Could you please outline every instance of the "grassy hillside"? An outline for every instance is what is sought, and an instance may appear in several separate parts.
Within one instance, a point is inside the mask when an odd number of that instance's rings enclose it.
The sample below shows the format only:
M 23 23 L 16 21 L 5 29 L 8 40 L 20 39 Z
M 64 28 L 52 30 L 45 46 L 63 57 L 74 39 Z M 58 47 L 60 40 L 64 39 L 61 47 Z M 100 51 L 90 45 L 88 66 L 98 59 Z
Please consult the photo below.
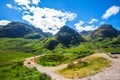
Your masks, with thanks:
M 23 62 L 25 58 L 33 56 L 34 56 L 36 55 L 32 53 L 33 48 L 32 47 L 38 40 L 27 39 L 17 38 L 1 38 L 0 41 L 0 45 L 1 43 L 0 48 L 0 80 L 51 80 L 50 77 L 37 71 L 36 69 L 30 69 L 23 66 Z
M 1 50 L 0 51 L 0 80 L 51 80 L 50 77 L 49 77 L 46 75 L 39 72 L 35 69 L 34 68 L 30 69 L 23 66 L 23 60 L 28 57 L 34 56 L 34 54 L 21 52 L 20 51 L 6 50 L 5 51 Z
M 15 50 L 25 52 L 32 52 L 33 51 L 33 47 L 32 46 L 38 43 L 39 40 L 34 39 L 30 39 L 16 38 L 0 38 L 0 42 L 1 46 L 0 44 L 0 49 L 5 50 Z
M 57 44 L 55 47 L 54 37 L 49 38 L 37 39 L 31 39 L 15 38 L 0 38 L 0 45 L 1 43 L 0 48 L 2 50 L 14 50 L 31 53 L 38 54 L 55 54 L 53 53 L 61 54 L 68 53 L 79 54 L 81 52 L 96 52 L 97 50 L 101 50 L 103 52 L 120 52 L 120 41 L 119 37 L 120 39 L 119 35 L 118 37 L 111 38 L 101 39 L 102 38 L 98 39 L 88 40 L 88 38 L 85 42 L 81 42 L 78 46 L 72 46 L 68 48 L 63 45 L 64 44 L 58 43 Z M 49 48 L 54 48 L 51 50 L 47 49 Z
M 55 46 L 53 50 L 51 50 L 47 49 L 48 46 L 52 46 L 53 45 L 48 45 L 53 39 L 54 41 L 54 37 L 49 38 L 37 39 L 32 39 L 14 38 L 0 38 L 0 79 L 3 80 L 23 80 L 21 79 L 30 80 L 50 80 L 50 77 L 49 77 L 44 74 L 39 73 L 39 72 L 34 69 L 29 69 L 25 67 L 22 66 L 22 64 L 23 60 L 27 57 L 29 57 L 33 56 L 37 54 L 49 54 L 48 56 L 44 56 L 44 57 L 38 59 L 38 63 L 45 66 L 53 66 L 60 65 L 60 64 L 69 62 L 80 58 L 83 57 L 93 54 L 95 52 L 100 52 L 96 50 L 100 50 L 104 52 L 120 52 L 120 37 L 118 36 L 119 37 L 111 38 L 101 39 L 97 39 L 91 40 L 87 38 L 88 39 L 84 42 L 82 42 L 77 46 L 65 47 L 64 45 L 60 43 Z M 60 72 L 62 75 L 67 74 L 67 70 L 69 69 L 65 69 L 66 72 Z M 101 65 L 102 63 L 98 64 L 96 65 Z M 91 68 L 86 66 L 88 69 Z M 92 67 L 94 64 L 94 63 L 90 63 L 93 64 Z M 83 76 L 87 76 L 87 75 L 83 75 Z M 92 73 L 88 74 L 89 75 L 92 75 L 90 74 Z M 102 59 L 103 61 L 105 60 L 103 59 Z M 99 62 L 94 62 L 97 63 Z M 44 79 L 39 79 L 42 78 Z M 92 74 L 94 74 L 93 72 Z M 74 71 L 73 72 L 74 74 Z
M 101 39 L 97 39 L 93 41 L 94 45 L 96 45 L 96 48 L 98 48 L 102 50 L 104 52 L 120 52 L 120 36 L 112 38 Z

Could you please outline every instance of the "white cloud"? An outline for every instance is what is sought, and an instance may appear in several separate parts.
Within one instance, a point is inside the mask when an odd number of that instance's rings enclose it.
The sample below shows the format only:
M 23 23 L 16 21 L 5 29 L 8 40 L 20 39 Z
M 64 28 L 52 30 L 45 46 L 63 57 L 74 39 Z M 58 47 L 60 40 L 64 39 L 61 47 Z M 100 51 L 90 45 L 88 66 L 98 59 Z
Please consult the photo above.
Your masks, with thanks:
M 84 22 L 82 21 L 78 21 L 80 22 L 75 24 L 76 29 L 80 32 L 84 30 L 86 31 L 95 30 L 97 27 L 98 26 L 92 25 L 83 26 Z
M 37 4 L 36 5 L 41 1 L 39 0 L 32 0 L 33 4 Z
M 16 4 L 17 3 L 19 5 L 23 5 L 28 6 L 29 4 L 33 4 L 37 5 L 40 1 L 41 0 L 14 0 Z
M 110 16 L 115 15 L 120 11 L 120 7 L 114 5 L 115 6 L 110 7 L 107 11 L 106 9 L 105 15 L 104 13 L 102 17 L 104 19 L 108 19 Z
M 78 25 L 83 25 L 85 22 L 81 20 L 80 19 L 79 23 L 75 24 Z
M 26 5 L 30 4 L 30 0 L 13 0 L 19 5 L 23 5 L 28 6 Z
M 98 20 L 94 18 L 90 20 L 89 23 L 90 24 L 91 24 L 98 21 Z
M 6 25 L 12 21 L 6 20 L 0 20 L 0 25 Z
M 11 9 L 14 9 L 20 11 L 21 9 L 21 8 L 14 6 L 13 5 L 8 3 L 9 4 L 6 4 L 7 7 Z
M 6 4 L 6 5 L 8 8 L 12 8 L 14 7 L 10 4 Z
M 22 9 L 22 13 L 23 17 L 22 15 L 23 20 L 27 21 L 28 22 L 36 27 L 40 28 L 45 32 L 50 32 L 54 34 L 58 32 L 60 30 L 58 29 L 65 25 L 67 21 L 71 21 L 75 19 L 77 15 L 74 13 L 68 12 L 64 12 L 60 10 L 57 10 L 49 8 L 41 8 L 37 6 L 40 1 L 41 0 L 15 0 L 15 1 L 18 5 L 17 7 Z M 30 5 L 31 4 L 33 5 Z
M 105 22 L 102 21 L 100 24 L 104 24 Z
M 69 21 L 73 20 L 76 16 L 74 13 L 71 13 L 59 11 L 54 9 L 46 8 L 39 8 L 33 7 L 35 8 L 30 8 L 30 10 L 33 15 L 28 15 L 30 14 L 24 15 L 23 16 L 23 20 L 25 20 L 32 24 L 33 25 L 40 28 L 45 32 L 50 32 L 54 34 L 58 31 L 58 29 L 65 25 L 66 22 Z

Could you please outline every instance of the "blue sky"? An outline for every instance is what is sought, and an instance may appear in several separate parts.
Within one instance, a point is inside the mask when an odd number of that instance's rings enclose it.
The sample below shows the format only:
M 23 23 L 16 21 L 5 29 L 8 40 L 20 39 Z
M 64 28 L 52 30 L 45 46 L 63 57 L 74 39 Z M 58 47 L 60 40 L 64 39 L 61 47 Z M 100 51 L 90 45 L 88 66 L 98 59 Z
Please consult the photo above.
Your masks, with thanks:
M 14 21 L 18 21 L 27 23 L 40 28 L 45 32 L 50 32 L 54 34 L 64 25 L 67 25 L 74 29 L 78 31 L 87 30 L 93 30 L 100 26 L 100 25 L 105 23 L 110 24 L 111 24 L 116 28 L 120 30 L 120 0 L 0 0 L 1 7 L 0 8 L 0 24 L 9 23 L 7 22 Z

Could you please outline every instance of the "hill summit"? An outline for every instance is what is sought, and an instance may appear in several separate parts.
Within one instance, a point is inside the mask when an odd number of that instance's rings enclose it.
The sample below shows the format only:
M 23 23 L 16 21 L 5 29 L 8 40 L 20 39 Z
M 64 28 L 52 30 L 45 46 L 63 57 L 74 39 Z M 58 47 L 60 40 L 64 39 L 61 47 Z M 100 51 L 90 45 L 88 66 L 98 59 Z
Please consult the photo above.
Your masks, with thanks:
M 77 45 L 81 42 L 84 41 L 80 34 L 78 33 L 74 30 L 67 26 L 63 26 L 60 30 L 55 36 L 57 41 L 67 47 L 71 44 L 72 45 Z
M 90 37 L 94 39 L 97 38 L 110 38 L 117 37 L 119 33 L 119 31 L 115 29 L 112 25 L 108 24 L 103 24 L 105 25 L 102 25 L 97 29 L 92 32 L 91 33 Z

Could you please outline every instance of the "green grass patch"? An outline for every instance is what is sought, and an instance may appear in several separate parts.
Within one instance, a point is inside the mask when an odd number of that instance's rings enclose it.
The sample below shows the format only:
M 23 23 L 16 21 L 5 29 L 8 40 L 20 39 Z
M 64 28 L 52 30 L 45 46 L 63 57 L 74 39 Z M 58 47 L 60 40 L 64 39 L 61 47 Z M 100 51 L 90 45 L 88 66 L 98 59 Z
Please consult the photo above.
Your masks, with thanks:
M 57 54 L 50 54 L 52 55 L 47 55 L 41 56 L 41 57 L 37 59 L 38 64 L 45 66 L 56 66 L 66 62 L 70 59 L 69 58 L 63 55 Z
M 2 51 L 4 50 L 0 50 L 0 66 L 4 65 L 3 66 L 6 64 L 13 63 L 14 62 L 18 62 L 23 60 L 28 57 L 34 56 L 34 54 L 21 52 L 17 51 L 9 50 Z
M 35 52 L 34 48 L 35 44 L 39 43 L 39 39 L 35 40 L 37 39 L 30 39 L 16 38 L 0 38 L 0 49 L 3 50 L 14 50 L 24 52 Z
M 34 56 L 34 54 L 21 52 L 17 51 L 9 50 L 5 50 L 7 51 L 0 50 L 0 80 L 51 80 L 51 78 L 45 74 L 43 74 L 37 71 L 36 69 L 32 68 L 30 69 L 23 66 L 23 61 L 25 58 Z
M 14 63 L 7 65 L 6 65 L 2 67 L 0 67 L 0 79 L 3 80 L 50 80 L 52 79 L 48 76 L 39 72 L 34 68 L 29 68 L 23 67 L 22 63 L 24 62 L 16 62 L 18 63 Z
M 109 61 L 106 59 L 102 57 L 94 56 L 95 57 L 90 57 L 81 62 L 77 63 L 78 64 L 73 64 L 69 65 L 69 67 L 63 69 L 58 71 L 58 73 L 64 76 L 64 77 L 71 78 L 80 78 L 95 74 L 95 73 L 99 72 L 106 67 L 109 67 L 110 65 L 110 61 Z
M 105 52 L 120 52 L 120 47 L 114 48 L 115 47 L 111 47 L 107 48 L 103 48 L 101 49 Z
M 82 51 L 78 53 L 70 53 L 56 54 L 52 54 L 41 56 L 41 57 L 37 59 L 38 64 L 45 66 L 55 66 L 65 63 L 75 60 L 81 58 L 85 57 L 94 53 L 90 51 Z

